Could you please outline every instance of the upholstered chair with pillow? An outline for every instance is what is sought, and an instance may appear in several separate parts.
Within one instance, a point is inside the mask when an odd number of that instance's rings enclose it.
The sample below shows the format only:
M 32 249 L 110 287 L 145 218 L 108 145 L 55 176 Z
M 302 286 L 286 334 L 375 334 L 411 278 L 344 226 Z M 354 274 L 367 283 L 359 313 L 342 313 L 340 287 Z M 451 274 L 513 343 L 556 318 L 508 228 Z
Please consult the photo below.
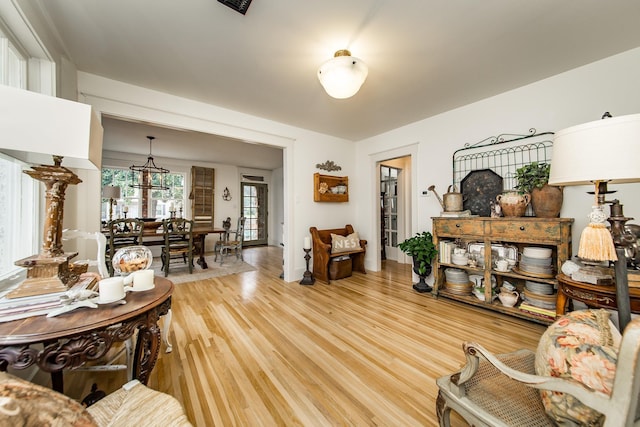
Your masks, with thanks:
M 634 319 L 626 328 L 622 337 L 609 319 L 609 313 L 604 310 L 584 310 L 571 312 L 557 319 L 546 331 L 541 338 L 536 352 L 522 350 L 495 356 L 476 343 L 465 343 L 463 347 L 467 362 L 461 371 L 438 379 L 439 392 L 436 408 L 441 426 L 449 426 L 450 411 L 454 410 L 470 424 L 476 426 L 601 426 L 610 427 L 639 426 L 636 416 L 640 391 L 640 318 Z

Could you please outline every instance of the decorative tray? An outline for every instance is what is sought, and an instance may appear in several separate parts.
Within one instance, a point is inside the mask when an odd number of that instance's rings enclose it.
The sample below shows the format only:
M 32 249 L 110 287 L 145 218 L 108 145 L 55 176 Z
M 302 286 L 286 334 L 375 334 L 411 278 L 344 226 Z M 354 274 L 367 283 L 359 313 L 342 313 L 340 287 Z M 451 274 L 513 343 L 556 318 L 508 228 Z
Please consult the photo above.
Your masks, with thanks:
M 512 260 L 517 262 L 518 258 L 518 252 L 517 247 L 509 245 L 496 245 L 491 245 L 492 254 L 492 258 L 494 261 L 498 258 L 502 258 Z M 468 253 L 474 253 L 484 255 L 484 243 L 473 242 L 468 244 L 467 249 Z M 482 268 L 484 268 L 484 260 L 483 256 L 477 257 L 478 265 Z
M 482 169 L 480 170 L 474 170 L 468 173 L 462 180 L 460 185 L 463 198 L 463 210 L 470 210 L 472 214 L 476 214 L 482 217 L 491 217 L 491 202 L 496 202 L 496 195 L 503 193 L 503 178 L 491 169 Z

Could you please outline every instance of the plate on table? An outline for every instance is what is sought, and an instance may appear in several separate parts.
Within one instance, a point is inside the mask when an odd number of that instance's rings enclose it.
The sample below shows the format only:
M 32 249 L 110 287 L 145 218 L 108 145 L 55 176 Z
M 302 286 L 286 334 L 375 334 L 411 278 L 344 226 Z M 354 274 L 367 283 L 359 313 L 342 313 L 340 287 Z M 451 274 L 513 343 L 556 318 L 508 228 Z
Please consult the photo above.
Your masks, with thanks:
M 107 300 L 102 300 L 99 296 L 91 299 L 89 300 L 94 303 L 99 305 L 103 305 L 115 303 L 125 304 L 126 302 L 123 297 Z
M 124 286 L 125 292 L 143 292 L 151 290 L 155 288 L 155 285 L 152 286 L 143 288 L 142 287 Z
M 491 202 L 496 202 L 496 195 L 503 193 L 503 178 L 491 169 L 482 169 L 469 172 L 462 180 L 460 184 L 463 197 L 463 210 L 470 210 L 472 214 L 478 215 L 482 217 L 491 217 Z

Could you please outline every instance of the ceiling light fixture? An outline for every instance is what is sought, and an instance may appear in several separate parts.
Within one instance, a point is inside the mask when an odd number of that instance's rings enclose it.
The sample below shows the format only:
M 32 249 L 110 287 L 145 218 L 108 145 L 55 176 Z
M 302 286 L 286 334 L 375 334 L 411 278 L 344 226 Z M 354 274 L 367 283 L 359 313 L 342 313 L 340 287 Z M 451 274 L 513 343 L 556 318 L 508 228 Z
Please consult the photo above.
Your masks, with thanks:
M 155 137 L 153 136 L 146 136 L 149 140 L 149 155 L 145 164 L 141 166 L 132 165 L 129 168 L 131 172 L 131 182 L 130 187 L 135 188 L 157 190 L 167 190 L 168 188 L 165 183 L 166 181 L 166 176 L 170 171 L 164 168 L 156 166 L 154 159 L 151 153 L 151 144 Z
M 320 81 L 326 92 L 332 97 L 339 99 L 349 98 L 357 93 L 367 77 L 368 73 L 368 68 L 364 62 L 358 58 L 352 57 L 349 50 L 343 49 L 336 52 L 333 58 L 325 62 L 319 69 L 317 74 Z

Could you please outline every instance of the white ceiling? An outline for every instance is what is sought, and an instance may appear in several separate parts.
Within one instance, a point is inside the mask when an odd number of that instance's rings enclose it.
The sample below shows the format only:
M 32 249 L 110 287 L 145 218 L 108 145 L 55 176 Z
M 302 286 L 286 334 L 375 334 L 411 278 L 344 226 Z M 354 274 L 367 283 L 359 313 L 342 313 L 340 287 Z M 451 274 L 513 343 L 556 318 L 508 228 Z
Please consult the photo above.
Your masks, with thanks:
M 583 65 L 640 46 L 640 0 L 545 0 L 525 1 L 503 0 L 336 0 L 311 1 L 289 0 L 254 0 L 244 16 L 214 0 L 139 0 L 131 1 L 79 0 L 34 0 L 43 12 L 65 53 L 79 70 L 335 136 L 356 141 Z M 369 77 L 358 94 L 348 100 L 335 100 L 326 95 L 316 77 L 317 68 L 339 49 L 347 48 L 369 66 Z M 144 139 L 142 153 L 149 148 Z

